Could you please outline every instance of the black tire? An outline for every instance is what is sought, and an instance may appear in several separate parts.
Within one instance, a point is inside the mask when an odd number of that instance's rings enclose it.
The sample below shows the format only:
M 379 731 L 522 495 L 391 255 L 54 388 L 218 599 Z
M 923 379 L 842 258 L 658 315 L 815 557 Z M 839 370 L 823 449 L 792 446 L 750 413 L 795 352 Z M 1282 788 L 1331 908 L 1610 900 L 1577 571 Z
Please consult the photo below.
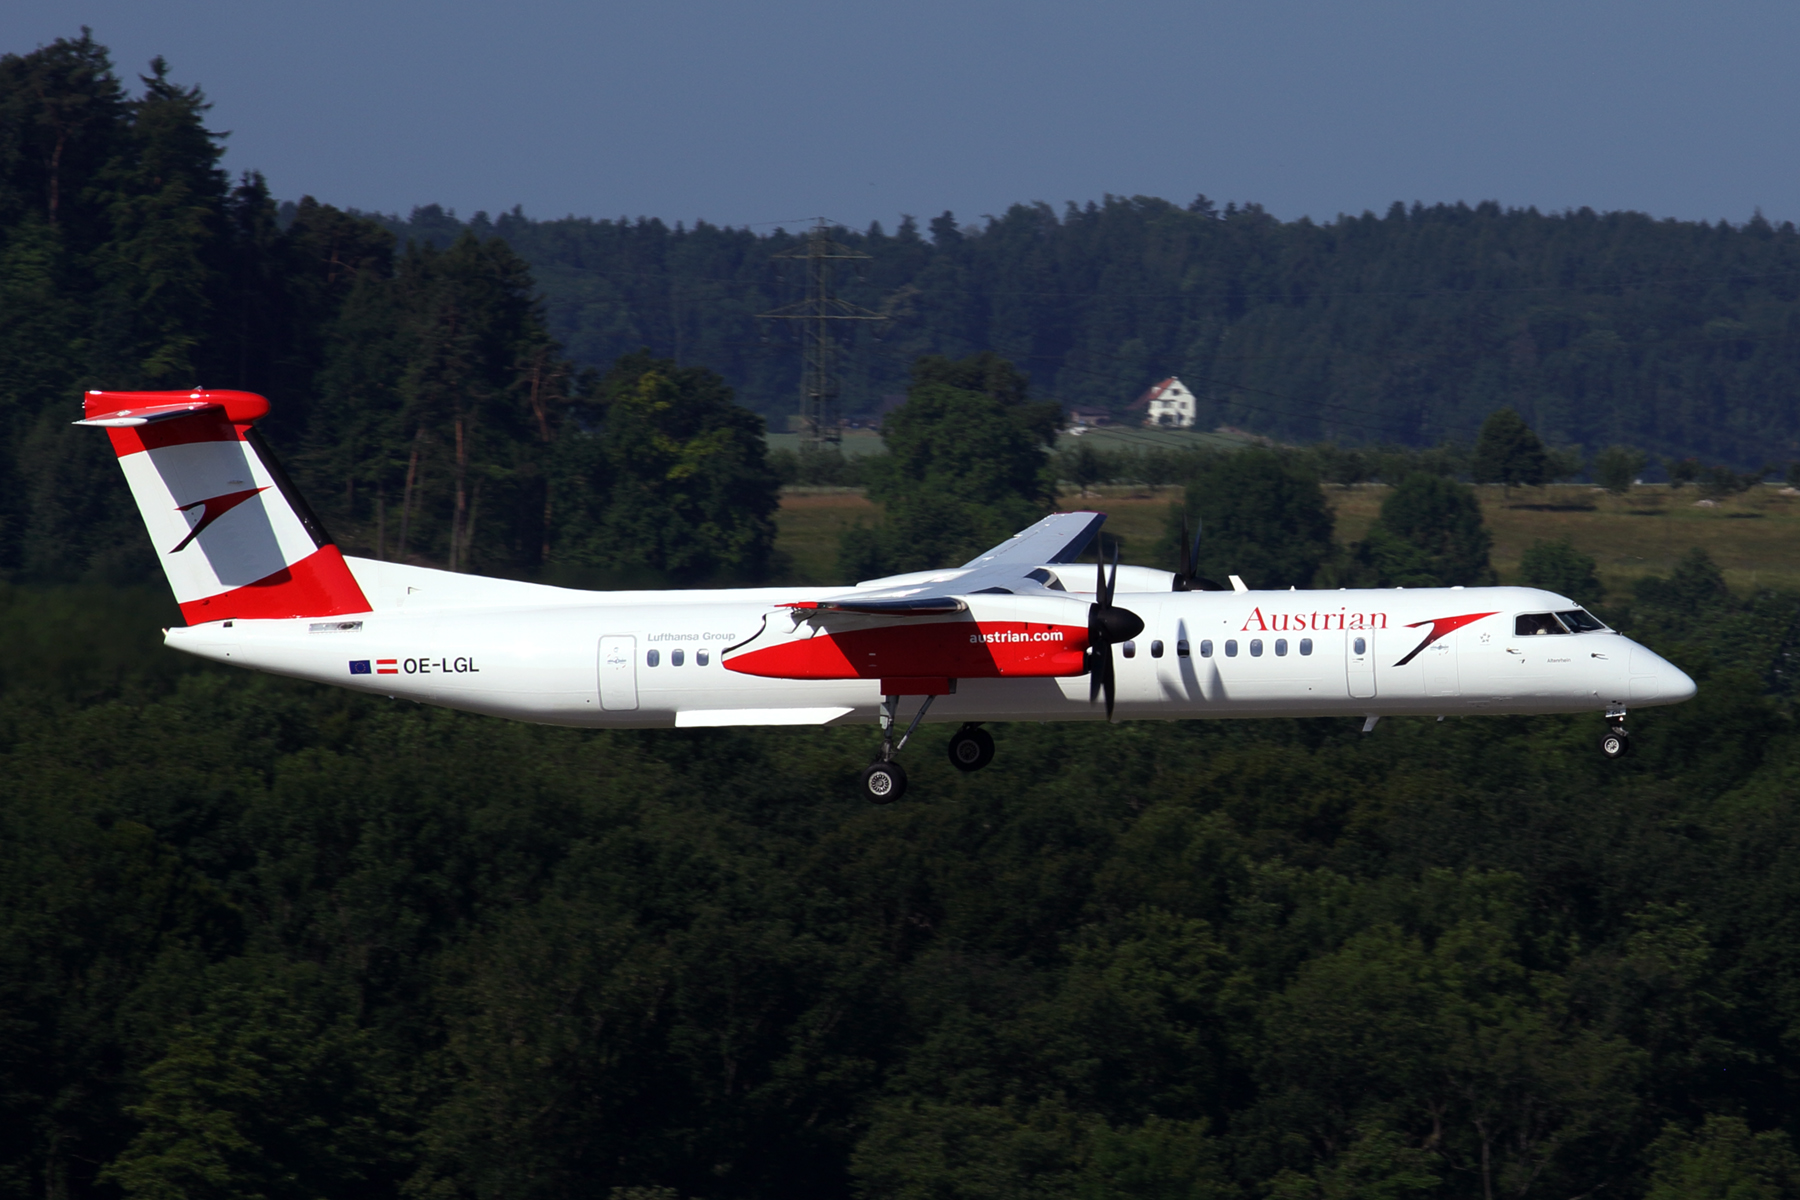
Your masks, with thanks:
M 907 785 L 906 773 L 897 762 L 876 761 L 866 768 L 862 776 L 862 785 L 865 797 L 870 803 L 885 804 L 897 801 L 904 795 Z
M 1630 751 L 1630 737 L 1623 728 L 1610 729 L 1601 737 L 1600 746 L 1602 754 L 1609 759 L 1617 759 L 1626 756 Z
M 989 764 L 995 755 L 995 744 L 993 738 L 986 730 L 976 727 L 964 727 L 951 737 L 948 748 L 949 760 L 959 771 L 974 772 Z

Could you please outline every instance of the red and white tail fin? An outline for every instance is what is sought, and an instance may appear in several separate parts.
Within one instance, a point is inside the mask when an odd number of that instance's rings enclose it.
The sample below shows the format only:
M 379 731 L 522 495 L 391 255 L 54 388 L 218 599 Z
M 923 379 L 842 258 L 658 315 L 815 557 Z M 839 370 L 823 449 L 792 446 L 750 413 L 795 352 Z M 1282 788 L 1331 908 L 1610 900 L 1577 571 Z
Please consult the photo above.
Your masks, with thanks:
M 195 390 L 175 392 L 88 392 L 82 424 L 106 428 L 166 575 L 189 625 L 225 619 L 285 618 L 369 612 L 370 606 L 347 564 L 255 430 L 253 422 L 269 411 L 267 399 L 248 392 Z

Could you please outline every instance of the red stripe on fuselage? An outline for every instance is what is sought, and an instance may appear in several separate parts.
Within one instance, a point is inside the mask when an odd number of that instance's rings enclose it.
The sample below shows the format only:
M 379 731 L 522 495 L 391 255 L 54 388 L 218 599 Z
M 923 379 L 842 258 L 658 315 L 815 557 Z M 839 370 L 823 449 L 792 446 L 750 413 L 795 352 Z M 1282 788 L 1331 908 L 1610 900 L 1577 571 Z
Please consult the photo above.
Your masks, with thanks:
M 192 625 L 227 619 L 283 619 L 297 617 L 318 617 L 369 612 L 370 606 L 336 546 L 328 545 L 292 565 L 251 584 L 180 605 L 187 624 Z
M 1084 671 L 1087 628 L 1036 623 L 958 621 L 902 624 L 824 634 L 743 652 L 726 658 L 722 664 L 729 670 L 760 677 L 794 679 L 842 679 L 939 676 L 949 678 L 1047 677 L 1079 675 Z

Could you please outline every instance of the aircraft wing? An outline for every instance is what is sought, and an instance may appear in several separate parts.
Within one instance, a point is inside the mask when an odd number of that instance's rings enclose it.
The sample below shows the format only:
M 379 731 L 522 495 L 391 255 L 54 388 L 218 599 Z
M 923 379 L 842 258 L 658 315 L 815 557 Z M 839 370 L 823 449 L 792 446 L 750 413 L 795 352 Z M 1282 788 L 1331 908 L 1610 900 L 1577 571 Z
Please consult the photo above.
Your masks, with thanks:
M 1007 564 L 1028 566 L 1075 561 L 1092 540 L 1106 515 L 1094 512 L 1069 512 L 1052 514 L 964 564 L 966 570 Z
M 942 616 L 968 610 L 964 597 L 975 594 L 1060 594 L 1029 573 L 1042 564 L 1074 561 L 1095 535 L 1106 516 L 1099 512 L 1054 513 L 953 571 L 942 572 L 942 577 L 911 581 L 892 587 L 867 589 L 785 606 L 794 609 L 882 616 Z

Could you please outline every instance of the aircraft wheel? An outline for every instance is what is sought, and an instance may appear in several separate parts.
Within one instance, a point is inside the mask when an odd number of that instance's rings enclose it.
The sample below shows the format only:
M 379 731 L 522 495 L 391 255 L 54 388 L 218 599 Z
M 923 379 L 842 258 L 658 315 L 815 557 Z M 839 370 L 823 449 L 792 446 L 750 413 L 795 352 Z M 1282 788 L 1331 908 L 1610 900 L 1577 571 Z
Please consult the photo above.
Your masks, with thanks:
M 958 769 L 964 772 L 972 772 L 980 769 L 992 761 L 995 753 L 995 744 L 991 735 L 979 727 L 965 726 L 952 736 L 948 749 L 950 761 Z
M 1617 727 L 1608 730 L 1602 737 L 1600 743 L 1601 753 L 1610 760 L 1625 757 L 1630 751 L 1630 737 L 1623 728 Z
M 862 776 L 862 784 L 865 798 L 874 804 L 889 804 L 903 797 L 907 784 L 906 773 L 896 761 L 876 761 L 866 768 Z

